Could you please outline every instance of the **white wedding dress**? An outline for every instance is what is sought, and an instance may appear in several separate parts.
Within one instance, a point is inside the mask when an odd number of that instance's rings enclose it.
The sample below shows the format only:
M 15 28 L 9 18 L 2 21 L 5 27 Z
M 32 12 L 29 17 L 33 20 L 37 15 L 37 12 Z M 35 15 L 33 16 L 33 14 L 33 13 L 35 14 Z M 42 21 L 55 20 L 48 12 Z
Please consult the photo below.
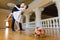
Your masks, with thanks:
M 13 16 L 15 20 L 15 21 L 20 22 L 21 22 L 21 15 L 22 17 L 21 13 L 26 9 L 24 8 L 20 8 L 19 11 L 17 11 L 13 12 Z

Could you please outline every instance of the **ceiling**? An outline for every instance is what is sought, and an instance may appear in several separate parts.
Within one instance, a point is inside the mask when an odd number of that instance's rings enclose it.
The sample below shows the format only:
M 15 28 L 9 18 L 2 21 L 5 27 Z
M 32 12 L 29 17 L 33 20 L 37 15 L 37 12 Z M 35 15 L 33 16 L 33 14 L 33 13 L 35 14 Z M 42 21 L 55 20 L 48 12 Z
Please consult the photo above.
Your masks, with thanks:
M 20 4 L 22 3 L 15 0 L 0 0 L 0 8 L 3 9 L 11 9 L 11 7 L 8 7 L 7 4 L 8 3 Z M 30 4 L 33 0 L 25 0 L 23 1 L 27 4 Z
M 56 4 L 51 4 L 53 5 L 50 5 L 44 8 L 44 11 L 42 13 L 43 15 L 47 15 L 55 17 L 56 16 L 58 16 L 57 12 L 58 14 L 57 9 L 55 5 Z M 0 8 L 3 9 L 9 9 L 10 11 L 11 7 L 8 7 L 7 4 L 8 3 L 20 4 L 22 3 L 15 0 L 0 0 Z M 27 4 L 30 4 L 33 0 L 25 0 L 23 1 Z

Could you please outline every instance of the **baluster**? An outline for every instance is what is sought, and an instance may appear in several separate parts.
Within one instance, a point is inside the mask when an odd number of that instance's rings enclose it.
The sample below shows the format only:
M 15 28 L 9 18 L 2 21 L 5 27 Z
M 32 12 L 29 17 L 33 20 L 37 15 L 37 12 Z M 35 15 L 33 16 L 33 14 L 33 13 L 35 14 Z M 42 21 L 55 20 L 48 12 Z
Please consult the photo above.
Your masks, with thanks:
M 47 28 L 46 21 L 45 19 L 45 28 Z
M 56 23 L 54 19 L 53 20 L 53 28 L 55 28 L 55 23 Z
M 45 29 L 45 20 L 43 23 L 44 26 L 43 26 Z
M 56 26 L 58 29 L 58 19 L 56 19 Z
M 52 28 L 52 22 L 50 18 L 50 28 Z
M 46 23 L 46 19 L 45 22 L 45 26 L 47 29 Z
M 49 19 L 48 21 L 48 29 L 49 27 Z
M 42 27 L 44 27 L 43 20 L 42 22 Z

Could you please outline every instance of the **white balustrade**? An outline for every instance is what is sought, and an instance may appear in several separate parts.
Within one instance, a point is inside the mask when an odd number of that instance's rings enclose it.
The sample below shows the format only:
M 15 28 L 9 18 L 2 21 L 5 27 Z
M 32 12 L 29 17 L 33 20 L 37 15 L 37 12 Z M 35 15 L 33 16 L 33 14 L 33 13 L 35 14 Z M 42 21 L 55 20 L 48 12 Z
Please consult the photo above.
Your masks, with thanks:
M 42 28 L 59 28 L 59 18 L 57 17 L 52 17 L 54 18 L 50 18 L 41 20 L 42 24 Z M 36 23 L 34 22 L 29 22 L 29 25 L 31 25 L 27 28 L 35 28 L 36 27 Z M 26 23 L 23 23 L 24 29 L 26 27 Z
M 45 28 L 58 28 L 59 26 L 59 18 L 57 17 L 52 17 L 54 18 L 50 18 L 41 20 L 42 22 L 42 27 Z

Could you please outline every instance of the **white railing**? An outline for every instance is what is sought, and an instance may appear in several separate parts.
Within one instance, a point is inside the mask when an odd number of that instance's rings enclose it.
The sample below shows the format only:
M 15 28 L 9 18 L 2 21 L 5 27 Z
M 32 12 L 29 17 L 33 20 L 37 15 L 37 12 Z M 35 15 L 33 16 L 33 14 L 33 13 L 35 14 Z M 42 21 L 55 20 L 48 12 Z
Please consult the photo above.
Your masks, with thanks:
M 29 27 L 27 28 L 35 28 L 36 24 L 35 26 L 35 22 L 29 22 Z M 26 23 L 21 24 L 23 25 L 23 28 L 26 28 Z
M 35 22 L 31 22 L 29 23 L 30 27 L 31 28 L 35 28 L 36 26 Z
M 59 18 L 57 17 L 52 17 L 54 18 L 50 18 L 42 20 L 41 19 L 42 25 L 42 27 L 45 28 L 59 28 Z
M 54 18 L 50 18 L 41 20 L 42 26 L 42 28 L 59 28 L 59 18 L 57 17 L 52 17 Z M 35 22 L 29 22 L 29 27 L 27 28 L 35 28 L 36 26 Z M 23 26 L 26 27 L 26 23 L 23 23 Z

